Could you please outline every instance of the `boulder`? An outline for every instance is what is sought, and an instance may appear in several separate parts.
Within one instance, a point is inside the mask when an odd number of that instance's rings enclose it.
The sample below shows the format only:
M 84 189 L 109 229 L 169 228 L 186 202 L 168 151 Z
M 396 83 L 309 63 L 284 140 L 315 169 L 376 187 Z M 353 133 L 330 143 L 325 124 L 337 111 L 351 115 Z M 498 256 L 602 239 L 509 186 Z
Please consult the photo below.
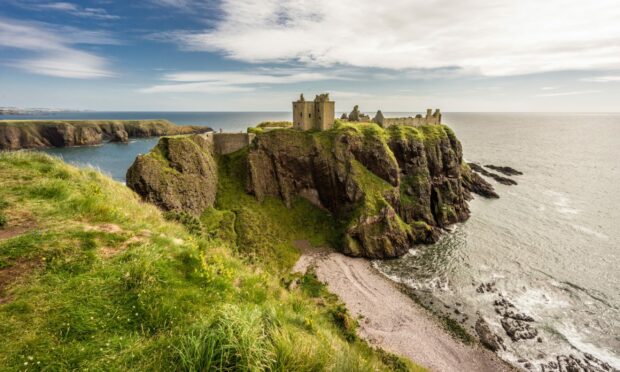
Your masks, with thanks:
M 138 156 L 132 166 L 128 169 L 126 179 L 127 185 L 145 200 L 157 205 L 164 210 L 171 211 L 184 212 L 194 215 L 201 215 L 206 208 L 213 206 L 215 199 L 218 179 L 217 170 L 217 164 L 213 156 L 212 143 L 199 134 L 189 136 L 162 137 L 156 147 L 148 154 Z

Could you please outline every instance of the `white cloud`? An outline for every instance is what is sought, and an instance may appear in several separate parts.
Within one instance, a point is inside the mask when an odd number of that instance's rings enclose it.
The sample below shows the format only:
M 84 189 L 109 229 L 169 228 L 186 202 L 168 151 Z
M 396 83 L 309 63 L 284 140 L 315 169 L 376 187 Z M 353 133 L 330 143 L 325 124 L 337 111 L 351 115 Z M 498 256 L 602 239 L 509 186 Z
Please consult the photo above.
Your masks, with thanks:
M 203 71 L 195 71 L 171 73 L 164 75 L 162 79 L 166 81 L 174 82 L 177 84 L 166 84 L 150 86 L 139 90 L 144 93 L 159 93 L 202 92 L 209 93 L 232 92 L 242 92 L 253 91 L 257 85 L 277 85 L 316 81 L 337 80 L 345 80 L 349 78 L 316 72 L 297 69 L 258 69 L 254 71 L 219 72 Z
M 553 97 L 564 96 L 581 95 L 588 94 L 597 93 L 601 92 L 598 90 L 587 90 L 583 91 L 576 91 L 562 92 L 554 93 L 540 94 L 536 96 L 538 97 Z
M 34 6 L 35 9 L 48 10 L 63 11 L 75 16 L 92 18 L 104 20 L 113 20 L 121 18 L 115 15 L 109 14 L 106 10 L 102 8 L 82 7 L 76 4 L 67 2 L 53 2 L 51 3 L 38 4 Z
M 546 87 L 542 87 L 539 89 L 547 91 L 548 90 L 556 90 L 561 88 L 561 86 L 544 86 Z
M 457 67 L 465 71 L 491 76 L 499 76 L 579 69 L 605 69 L 620 68 L 620 10 L 617 0 L 600 0 L 585 3 L 581 0 L 550 0 L 542 2 L 537 0 L 455 0 L 395 0 L 380 2 L 373 0 L 315 0 L 310 2 L 297 0 L 224 0 L 221 6 L 223 15 L 215 24 L 215 28 L 199 32 L 177 32 L 173 36 L 184 49 L 221 52 L 233 59 L 254 63 L 294 61 L 316 65 L 345 65 L 394 69 L 433 69 Z M 167 2 L 177 2 L 173 0 L 159 0 Z
M 602 83 L 615 82 L 620 82 L 620 75 L 616 75 L 618 76 L 601 76 L 581 79 L 581 81 L 588 82 Z
M 58 27 L 42 23 L 16 21 L 5 18 L 0 18 L 0 47 L 6 47 L 19 49 L 31 52 L 31 56 L 4 62 L 9 65 L 32 73 L 51 76 L 71 78 L 96 78 L 107 77 L 115 75 L 108 69 L 106 59 L 95 54 L 77 49 L 75 44 L 116 44 L 116 41 L 104 33 L 93 31 L 88 31 L 67 27 Z

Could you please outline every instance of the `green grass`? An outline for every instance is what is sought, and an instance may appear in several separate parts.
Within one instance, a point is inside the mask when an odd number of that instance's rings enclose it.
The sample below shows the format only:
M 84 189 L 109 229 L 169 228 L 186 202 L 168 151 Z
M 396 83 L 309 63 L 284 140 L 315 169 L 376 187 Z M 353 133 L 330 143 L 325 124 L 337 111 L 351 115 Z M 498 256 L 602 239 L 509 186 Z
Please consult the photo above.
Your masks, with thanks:
M 309 240 L 313 246 L 335 245 L 340 236 L 339 225 L 330 214 L 314 206 L 304 198 L 295 198 L 289 208 L 278 198 L 268 197 L 262 202 L 257 201 L 255 197 L 244 193 L 247 173 L 246 159 L 248 150 L 241 150 L 235 153 L 220 158 L 219 163 L 220 176 L 216 203 L 216 207 L 220 210 L 226 210 L 234 213 L 234 229 L 237 236 L 236 247 L 242 253 L 244 257 L 252 262 L 260 262 L 269 263 L 268 269 L 273 272 L 287 272 L 299 258 L 300 254 L 291 242 L 298 240 Z
M 288 128 L 293 126 L 293 123 L 289 121 L 266 121 L 260 123 L 255 127 L 258 128 Z
M 327 243 L 332 237 L 330 230 L 324 230 L 323 213 L 301 202 L 294 203 L 289 215 L 281 202 L 269 201 L 259 205 L 243 193 L 224 192 L 218 200 L 218 209 L 208 210 L 198 220 L 164 214 L 153 206 L 144 203 L 126 187 L 93 170 L 79 170 L 47 155 L 21 152 L 0 154 L 0 194 L 2 211 L 8 218 L 4 230 L 25 229 L 20 234 L 0 241 L 0 270 L 16 270 L 18 275 L 0 289 L 0 333 L 5 341 L 0 349 L 0 370 L 128 370 L 319 371 L 362 371 L 420 369 L 409 362 L 377 350 L 351 336 L 351 323 L 336 297 L 329 294 L 321 283 L 313 279 L 290 291 L 282 283 L 296 279 L 286 270 L 298 254 L 290 244 L 290 238 L 306 238 L 317 244 Z M 228 169 L 221 187 L 243 188 L 238 177 L 243 170 L 234 155 L 221 161 Z M 244 234 L 261 234 L 269 230 L 268 239 L 253 238 Z

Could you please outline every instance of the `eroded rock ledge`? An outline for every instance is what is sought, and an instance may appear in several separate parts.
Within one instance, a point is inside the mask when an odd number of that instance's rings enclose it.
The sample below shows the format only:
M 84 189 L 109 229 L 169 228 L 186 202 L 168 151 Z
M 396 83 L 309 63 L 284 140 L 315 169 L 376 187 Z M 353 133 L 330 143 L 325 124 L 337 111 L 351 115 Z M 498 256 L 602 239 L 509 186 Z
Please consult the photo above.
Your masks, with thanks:
M 118 142 L 126 142 L 130 138 L 199 133 L 211 131 L 210 127 L 196 126 L 178 126 L 166 120 L 78 120 L 72 121 L 32 120 L 8 120 L 0 122 L 0 150 L 13 150 L 39 148 L 98 145 L 105 141 Z

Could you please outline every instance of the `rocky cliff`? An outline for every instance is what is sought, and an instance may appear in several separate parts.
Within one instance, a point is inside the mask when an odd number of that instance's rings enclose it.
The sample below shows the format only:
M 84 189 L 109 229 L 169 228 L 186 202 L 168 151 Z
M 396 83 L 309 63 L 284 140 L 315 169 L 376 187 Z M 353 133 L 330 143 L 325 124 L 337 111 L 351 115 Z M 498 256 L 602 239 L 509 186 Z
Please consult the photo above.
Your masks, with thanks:
M 96 145 L 106 141 L 127 142 L 129 138 L 198 133 L 201 133 L 212 130 L 208 127 L 190 126 L 177 126 L 165 120 L 131 120 L 127 121 L 113 120 L 58 121 L 6 120 L 8 121 L 0 121 L 0 150 L 15 150 L 27 148 L 37 148 L 75 146 Z
M 190 136 L 162 137 L 156 147 L 147 154 L 138 156 L 132 166 L 128 169 L 126 179 L 127 186 L 134 190 L 146 200 L 158 206 L 162 209 L 199 215 L 207 208 L 213 206 L 215 199 L 218 179 L 216 162 L 213 156 L 212 143 L 199 134 Z
M 490 195 L 492 187 L 481 178 L 473 173 L 463 161 L 461 144 L 448 127 L 439 125 L 417 127 L 395 126 L 385 130 L 374 124 L 344 124 L 332 130 L 320 132 L 307 132 L 285 129 L 259 133 L 249 148 L 230 156 L 241 157 L 243 164 L 239 182 L 245 183 L 246 192 L 261 200 L 268 196 L 281 198 L 288 206 L 301 196 L 334 216 L 342 233 L 338 247 L 344 254 L 374 258 L 397 257 L 407 252 L 413 243 L 431 243 L 437 240 L 441 227 L 465 220 L 470 216 L 467 202 L 472 192 Z M 207 207 L 213 205 L 218 179 L 210 143 L 202 136 L 164 137 L 151 153 L 137 158 L 127 175 L 127 184 L 146 199 L 167 210 L 184 211 L 198 215 Z
M 476 192 L 485 181 L 470 175 L 469 168 L 463 165 L 461 144 L 449 127 L 439 125 L 416 127 L 395 126 L 385 130 L 373 124 L 344 125 L 331 131 L 311 133 L 287 130 L 270 132 L 258 135 L 248 154 L 248 178 L 247 191 L 260 199 L 268 195 L 278 196 L 288 203 L 296 196 L 304 197 L 335 215 L 343 224 L 343 240 L 341 248 L 345 254 L 375 258 L 397 257 L 405 253 L 413 243 L 435 242 L 441 227 L 468 219 L 469 213 L 467 202 L 470 190 Z

